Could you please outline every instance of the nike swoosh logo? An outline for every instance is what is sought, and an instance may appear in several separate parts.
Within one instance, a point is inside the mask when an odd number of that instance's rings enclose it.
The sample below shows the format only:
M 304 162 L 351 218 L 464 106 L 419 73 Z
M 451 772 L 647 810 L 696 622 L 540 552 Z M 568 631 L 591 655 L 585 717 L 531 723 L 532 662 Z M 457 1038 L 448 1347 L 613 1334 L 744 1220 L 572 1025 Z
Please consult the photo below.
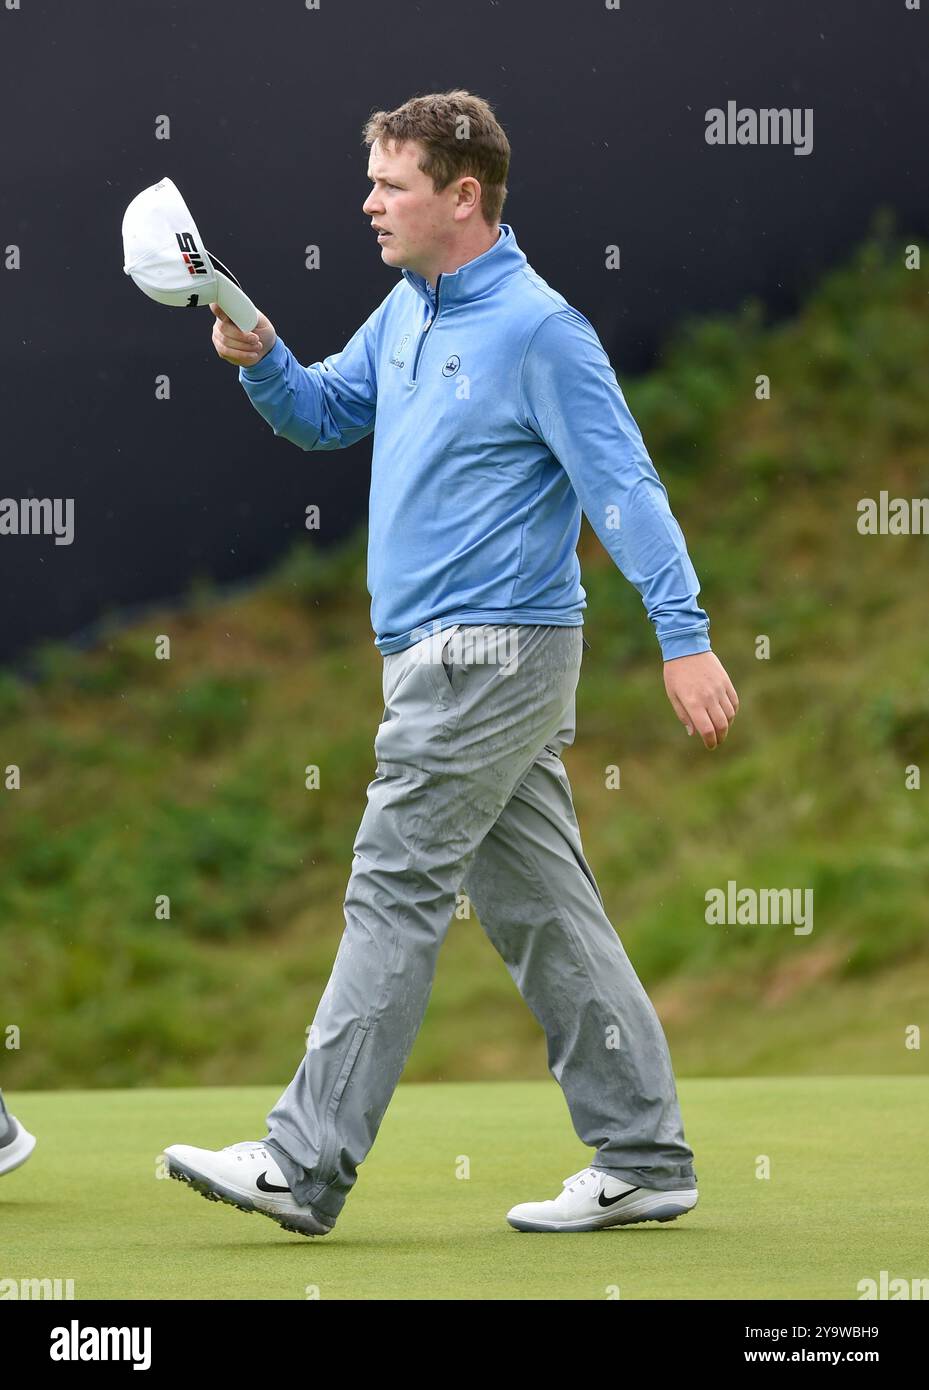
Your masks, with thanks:
M 266 1181 L 266 1172 L 262 1172 L 256 1180 L 256 1185 L 259 1190 L 268 1193 L 280 1193 L 291 1192 L 288 1186 L 281 1186 L 270 1184 Z
M 611 1198 L 606 1198 L 602 1191 L 599 1195 L 598 1202 L 601 1207 L 609 1207 L 629 1196 L 634 1192 L 639 1190 L 638 1187 L 632 1187 L 629 1191 L 622 1193 L 615 1197 Z

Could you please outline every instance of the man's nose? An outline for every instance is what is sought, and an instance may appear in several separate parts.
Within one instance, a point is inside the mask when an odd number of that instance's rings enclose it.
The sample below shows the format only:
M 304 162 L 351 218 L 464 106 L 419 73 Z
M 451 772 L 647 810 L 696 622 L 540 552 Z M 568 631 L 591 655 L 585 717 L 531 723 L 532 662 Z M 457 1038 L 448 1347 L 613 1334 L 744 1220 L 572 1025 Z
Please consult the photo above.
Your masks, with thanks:
M 377 201 L 372 193 L 368 195 L 363 205 L 362 212 L 367 215 L 372 215 L 378 207 Z

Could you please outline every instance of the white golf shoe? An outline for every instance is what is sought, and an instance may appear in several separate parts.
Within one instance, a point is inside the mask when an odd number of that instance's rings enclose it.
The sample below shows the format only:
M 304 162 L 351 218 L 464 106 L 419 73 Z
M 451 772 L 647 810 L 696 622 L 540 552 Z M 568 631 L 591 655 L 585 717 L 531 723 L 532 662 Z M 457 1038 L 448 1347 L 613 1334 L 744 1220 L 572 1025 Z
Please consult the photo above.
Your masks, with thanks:
M 20 1122 L 6 1111 L 0 1098 L 0 1175 L 9 1173 L 27 1161 L 35 1146 L 36 1138 L 24 1128 Z
M 285 1229 L 306 1236 L 326 1235 L 335 1223 L 324 1224 L 324 1220 L 296 1201 L 271 1151 L 258 1141 L 244 1141 L 216 1151 L 180 1144 L 165 1148 L 163 1158 L 167 1160 L 169 1176 L 186 1183 L 209 1200 L 225 1202 L 247 1212 L 257 1211 L 271 1218 Z
M 579 1232 L 649 1221 L 668 1222 L 696 1206 L 698 1195 L 696 1188 L 668 1191 L 639 1187 L 588 1166 L 564 1180 L 562 1193 L 553 1200 L 517 1204 L 507 1214 L 508 1223 L 519 1231 Z

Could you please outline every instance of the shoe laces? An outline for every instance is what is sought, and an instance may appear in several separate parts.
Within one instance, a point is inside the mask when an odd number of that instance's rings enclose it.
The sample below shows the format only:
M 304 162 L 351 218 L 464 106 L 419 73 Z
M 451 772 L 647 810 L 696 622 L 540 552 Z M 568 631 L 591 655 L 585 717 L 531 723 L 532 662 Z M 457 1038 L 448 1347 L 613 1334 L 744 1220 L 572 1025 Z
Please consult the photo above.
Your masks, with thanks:
M 588 1166 L 563 1181 L 563 1188 L 573 1191 L 575 1185 L 579 1186 L 585 1184 L 589 1177 L 592 1190 L 598 1190 L 602 1180 L 602 1174 L 593 1168 Z
M 237 1161 L 242 1161 L 246 1157 L 267 1156 L 267 1151 L 264 1146 L 260 1141 L 240 1141 L 240 1142 L 227 1146 L 225 1151 L 235 1153 Z

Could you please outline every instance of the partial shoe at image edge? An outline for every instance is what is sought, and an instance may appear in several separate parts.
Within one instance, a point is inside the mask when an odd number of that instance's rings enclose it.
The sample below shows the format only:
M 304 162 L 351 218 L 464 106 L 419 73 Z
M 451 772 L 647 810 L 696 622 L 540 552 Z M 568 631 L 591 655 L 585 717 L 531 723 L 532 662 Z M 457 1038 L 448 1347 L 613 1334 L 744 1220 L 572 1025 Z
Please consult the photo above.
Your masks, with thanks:
M 7 1119 L 14 1132 L 0 1147 L 0 1176 L 13 1171 L 27 1161 L 36 1146 L 36 1138 L 30 1133 L 11 1115 L 7 1114 Z

